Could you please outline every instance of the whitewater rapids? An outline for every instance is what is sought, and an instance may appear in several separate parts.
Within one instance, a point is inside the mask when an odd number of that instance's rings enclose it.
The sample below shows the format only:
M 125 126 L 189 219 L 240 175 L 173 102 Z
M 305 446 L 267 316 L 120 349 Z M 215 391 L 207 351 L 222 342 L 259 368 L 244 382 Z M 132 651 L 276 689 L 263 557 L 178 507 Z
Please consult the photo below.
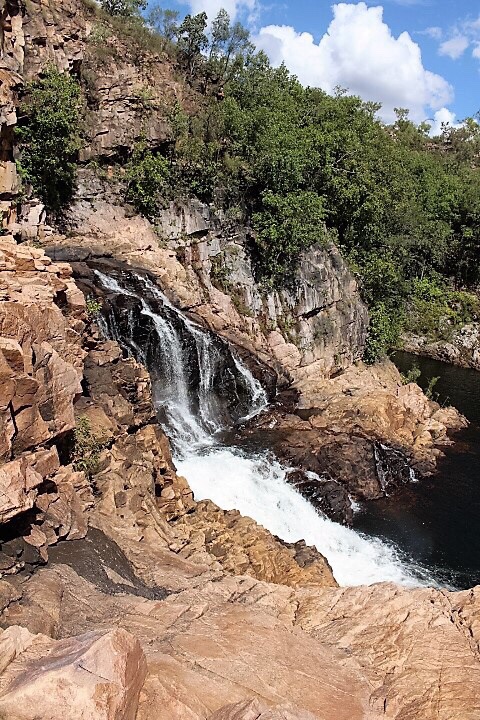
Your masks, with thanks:
M 126 278 L 116 279 L 96 271 L 97 276 L 104 288 L 113 292 L 136 298 L 141 302 L 140 316 L 151 324 L 150 348 L 140 347 L 133 340 L 135 317 L 130 316 L 122 335 L 114 314 L 108 316 L 102 328 L 148 368 L 152 374 L 155 403 L 163 419 L 164 430 L 171 440 L 177 472 L 187 479 L 197 500 L 209 499 L 225 510 L 235 509 L 252 518 L 272 533 L 287 542 L 305 540 L 308 545 L 314 545 L 328 560 L 338 583 L 343 586 L 364 585 L 389 581 L 409 586 L 422 585 L 436 585 L 434 579 L 409 559 L 403 558 L 395 547 L 375 537 L 368 537 L 332 521 L 318 512 L 309 502 L 286 481 L 287 470 L 268 452 L 248 452 L 221 444 L 218 439 L 226 428 L 219 419 L 216 392 L 221 356 L 212 336 L 174 307 L 147 277 L 131 274 L 136 284 L 132 287 Z M 230 372 L 237 377 L 237 385 L 248 397 L 248 418 L 259 412 L 266 403 L 266 396 L 259 383 L 229 347 L 222 350 L 231 357 Z M 197 365 L 200 381 L 193 391 L 189 380 L 192 361 Z M 139 287 L 144 289 L 157 300 L 157 307 L 151 307 Z M 158 301 L 164 309 L 158 311 Z M 238 405 L 243 404 L 237 395 Z
M 295 542 L 303 538 L 309 545 L 314 545 L 328 560 L 338 583 L 343 586 L 367 585 L 379 582 L 389 581 L 409 586 L 423 584 L 420 570 L 413 567 L 401 559 L 394 547 L 376 538 L 366 537 L 323 516 L 286 481 L 284 468 L 267 454 L 253 455 L 227 448 L 208 449 L 176 460 L 177 471 L 187 479 L 197 499 L 211 499 L 224 510 L 238 509 L 242 514 L 250 517 L 286 542 Z

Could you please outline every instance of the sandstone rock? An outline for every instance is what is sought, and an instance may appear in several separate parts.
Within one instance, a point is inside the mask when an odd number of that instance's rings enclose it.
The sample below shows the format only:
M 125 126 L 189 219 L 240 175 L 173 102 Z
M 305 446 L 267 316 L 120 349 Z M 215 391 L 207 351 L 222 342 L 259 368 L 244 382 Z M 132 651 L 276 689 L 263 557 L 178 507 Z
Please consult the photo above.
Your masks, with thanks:
M 5 626 L 20 622 L 33 630 L 47 618 L 56 618 L 52 633 L 71 636 L 114 624 L 137 636 L 145 652 L 148 670 L 139 705 L 138 720 L 211 719 L 216 713 L 257 711 L 290 714 L 294 718 L 411 720 L 476 720 L 480 709 L 478 694 L 480 663 L 478 648 L 480 594 L 475 590 L 455 594 L 426 588 L 408 589 L 386 584 L 355 588 L 289 588 L 260 582 L 252 578 L 216 575 L 206 572 L 192 576 L 189 563 L 174 568 L 182 589 L 160 602 L 135 596 L 124 589 L 121 595 L 106 594 L 65 566 L 40 571 L 25 586 L 22 600 L 9 606 L 1 618 Z M 157 565 L 158 577 L 169 575 L 168 561 Z
M 227 706 L 219 710 L 212 715 L 208 720 L 314 720 L 314 715 L 286 707 L 271 709 L 256 700 L 252 700 Z
M 40 250 L 17 245 L 2 238 L 0 242 L 0 254 L 11 269 L 0 272 L 1 303 L 0 308 L 0 375 L 2 379 L 0 395 L 0 457 L 7 457 L 13 453 L 21 453 L 74 428 L 73 400 L 81 391 L 82 362 L 83 355 L 79 333 L 75 330 L 79 313 L 83 313 L 84 304 L 78 302 L 68 303 L 77 293 L 74 284 L 65 274 L 64 268 L 56 266 Z M 64 305 L 67 312 L 71 313 L 71 319 L 64 316 L 57 305 Z
M 203 501 L 197 504 L 194 514 L 185 515 L 175 526 L 176 531 L 183 529 L 185 533 L 184 545 L 178 553 L 183 557 L 209 564 L 209 559 L 204 557 L 207 552 L 221 564 L 224 570 L 235 575 L 250 575 L 258 579 L 292 587 L 303 586 L 332 586 L 336 584 L 331 569 L 325 559 L 314 548 L 309 557 L 303 548 L 303 562 L 299 562 L 300 547 L 282 544 L 275 540 L 270 533 L 249 518 L 243 517 L 236 511 L 222 511 L 210 501 Z M 176 539 L 175 546 L 178 550 L 180 540 Z
M 97 720 L 134 720 L 137 712 L 138 697 L 146 674 L 145 658 L 138 641 L 126 632 L 118 629 L 107 633 L 102 632 L 90 633 L 71 639 L 54 642 L 38 636 L 31 636 L 26 630 L 10 628 L 0 636 L 0 646 L 7 646 L 6 652 L 11 659 L 0 678 L 0 711 L 13 720 L 30 720 L 34 717 L 41 717 L 47 720 L 62 720 L 67 717 L 75 720 L 87 717 Z
M 74 259 L 84 247 L 89 257 L 111 255 L 131 266 L 146 269 L 158 278 L 159 285 L 176 304 L 190 310 L 210 328 L 241 348 L 254 352 L 255 356 L 280 375 L 303 379 L 307 368 L 324 377 L 336 370 L 347 367 L 362 355 L 367 325 L 367 312 L 359 297 L 355 281 L 335 247 L 311 249 L 302 260 L 296 293 L 283 292 L 264 297 L 253 279 L 253 272 L 246 248 L 245 229 L 238 228 L 233 238 L 219 227 L 219 219 L 212 216 L 211 211 L 195 202 L 170 205 L 158 221 L 170 240 L 167 248 L 159 247 L 158 240 L 148 222 L 138 217 L 125 217 L 125 211 L 101 199 L 94 200 L 95 210 L 93 214 L 90 198 L 87 203 L 80 199 L 72 210 L 72 223 L 77 229 L 73 238 L 51 237 L 52 256 Z M 215 286 L 214 267 L 219 258 L 226 263 L 225 270 L 238 302 Z M 265 332 L 265 326 L 274 325 L 272 332 Z M 183 265 L 176 257 L 183 256 Z M 290 324 L 291 331 L 284 330 Z
M 32 508 L 38 492 L 38 487 L 43 481 L 43 477 L 30 466 L 24 457 L 6 464 L 0 468 L 0 523 L 6 522 L 21 513 Z

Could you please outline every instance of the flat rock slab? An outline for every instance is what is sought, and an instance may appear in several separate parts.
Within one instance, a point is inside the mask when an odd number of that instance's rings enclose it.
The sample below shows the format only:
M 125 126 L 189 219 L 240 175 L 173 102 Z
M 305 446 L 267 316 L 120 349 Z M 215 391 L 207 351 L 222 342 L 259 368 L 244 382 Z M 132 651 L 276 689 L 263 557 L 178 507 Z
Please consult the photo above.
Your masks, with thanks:
M 168 596 L 168 591 L 160 587 L 149 587 L 137 577 L 131 564 L 117 544 L 106 536 L 102 531 L 91 527 L 88 531 L 87 536 L 83 539 L 62 543 L 50 549 L 50 564 L 67 564 L 79 575 L 93 584 L 102 592 L 113 595 L 123 593 L 146 598 L 152 600 L 161 600 Z

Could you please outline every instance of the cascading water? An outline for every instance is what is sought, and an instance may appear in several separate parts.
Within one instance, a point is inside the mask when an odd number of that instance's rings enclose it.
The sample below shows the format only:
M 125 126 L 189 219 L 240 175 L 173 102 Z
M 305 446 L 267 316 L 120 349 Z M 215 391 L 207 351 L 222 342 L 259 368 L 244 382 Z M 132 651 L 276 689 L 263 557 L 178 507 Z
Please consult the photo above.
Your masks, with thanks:
M 116 340 L 149 369 L 159 418 L 172 442 L 177 469 L 189 482 L 197 499 L 211 499 L 224 509 L 235 509 L 251 517 L 288 543 L 303 539 L 327 557 L 340 585 L 355 585 L 386 581 L 415 585 L 435 582 L 422 569 L 403 559 L 394 547 L 376 538 L 369 538 L 321 516 L 286 480 L 287 471 L 267 452 L 248 452 L 222 444 L 222 432 L 234 423 L 260 412 L 267 402 L 266 394 L 250 372 L 225 343 L 193 322 L 176 309 L 148 278 L 134 274 L 122 277 L 120 282 L 96 270 L 97 276 L 103 288 L 119 296 L 119 300 L 103 321 L 104 331 Z

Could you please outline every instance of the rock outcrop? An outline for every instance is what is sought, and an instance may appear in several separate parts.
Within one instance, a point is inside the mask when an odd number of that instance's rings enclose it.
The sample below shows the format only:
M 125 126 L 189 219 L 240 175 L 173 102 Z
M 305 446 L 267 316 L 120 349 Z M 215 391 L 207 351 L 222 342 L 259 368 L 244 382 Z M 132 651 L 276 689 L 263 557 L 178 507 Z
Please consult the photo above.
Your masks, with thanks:
M 7 0 L 0 12 L 0 208 L 4 235 L 0 239 L 0 628 L 0 715 L 9 719 L 172 720 L 476 720 L 480 714 L 480 597 L 478 589 L 460 593 L 382 585 L 339 589 L 326 559 L 302 542 L 287 544 L 236 511 L 224 511 L 209 501 L 196 502 L 186 480 L 176 473 L 167 439 L 157 422 L 148 372 L 113 342 L 104 339 L 65 259 L 75 260 L 75 273 L 95 293 L 88 263 L 106 257 L 147 271 L 174 303 L 245 353 L 256 373 L 291 386 L 289 399 L 254 425 L 286 458 L 326 479 L 319 489 L 310 475 L 299 473 L 291 481 L 311 494 L 321 509 L 341 518 L 349 494 L 370 499 L 389 489 L 403 472 L 379 473 L 379 461 L 400 462 L 402 452 L 422 470 L 429 470 L 450 429 L 463 424 L 457 414 L 429 402 L 415 385 L 402 386 L 392 366 L 371 369 L 352 365 L 361 356 L 368 318 L 353 277 L 335 248 L 317 248 L 302 258 L 297 292 L 262 295 L 252 276 L 245 232 L 196 202 L 167 208 L 161 221 L 161 241 L 148 222 L 115 205 L 110 192 L 87 168 L 81 172 L 79 197 L 71 212 L 69 236 L 45 225 L 44 209 L 36 199 L 25 201 L 17 218 L 15 200 L 18 189 L 14 151 L 16 104 L 21 87 L 50 62 L 83 78 L 88 95 L 89 115 L 82 160 L 99 157 L 105 162 L 132 149 L 142 116 L 146 138 L 153 148 L 171 141 L 167 115 L 156 110 L 189 90 L 178 87 L 162 55 L 138 72 L 126 39 L 104 36 L 87 3 Z M 48 244 L 48 256 L 32 244 Z M 97 62 L 104 44 L 105 62 Z
M 402 349 L 415 354 L 432 358 L 455 365 L 480 370 L 480 325 L 476 323 L 471 323 L 455 331 L 449 341 L 431 341 L 427 338 L 413 335 L 405 335 L 402 339 Z
M 84 328 L 85 299 L 71 278 L 71 270 L 68 266 L 54 263 L 39 249 L 17 246 L 12 238 L 0 238 L 0 475 L 0 521 L 4 530 L 0 535 L 0 572 L 7 573 L 47 560 L 47 548 L 61 538 L 80 538 L 86 531 L 85 511 L 94 503 L 91 490 L 83 472 L 76 472 L 71 465 L 61 466 L 57 450 L 51 443 L 62 440 L 75 426 L 73 403 L 82 391 L 83 355 L 81 334 Z
M 145 652 L 148 673 L 139 699 L 137 718 L 208 720 L 226 713 L 265 713 L 265 717 L 315 718 L 413 720 L 474 720 L 479 713 L 478 593 L 474 591 L 455 594 L 428 589 L 408 590 L 386 584 L 365 588 L 291 589 L 243 577 L 192 575 L 193 565 L 187 562 L 176 567 L 177 591 L 163 600 L 146 599 L 125 591 L 107 594 L 63 564 L 38 573 L 22 588 L 23 598 L 11 604 L 2 617 L 3 626 L 22 625 L 36 632 L 39 622 L 58 638 L 71 638 L 76 645 L 79 633 L 106 632 L 113 626 L 136 636 Z M 157 577 L 167 582 L 172 568 L 164 560 L 156 566 Z
M 135 720 L 139 696 L 146 674 L 146 664 L 145 657 L 138 640 L 124 630 L 116 629 L 109 632 L 90 632 L 71 639 L 56 641 L 41 635 L 33 635 L 22 627 L 10 627 L 0 635 L 0 649 L 3 667 L 0 679 L 0 712 L 12 720 L 31 720 L 35 717 L 41 717 L 47 720 L 94 718 L 100 720 Z
M 265 445 L 274 449 L 278 456 L 300 471 L 290 473 L 290 481 L 320 510 L 335 520 L 349 523 L 352 517 L 351 500 L 373 500 L 393 493 L 400 486 L 411 481 L 413 471 L 419 476 L 433 473 L 437 459 L 445 446 L 451 444 L 449 433 L 466 427 L 466 420 L 453 408 L 445 408 L 427 399 L 419 386 L 413 383 L 403 385 L 399 372 L 389 360 L 370 368 L 360 363 L 331 379 L 310 377 L 293 385 L 298 391 L 298 402 L 292 402 L 289 394 L 283 402 L 282 394 L 260 417 L 254 419 L 241 434 L 242 438 L 262 437 Z
M 244 227 L 232 227 L 213 215 L 210 209 L 197 202 L 171 206 L 160 218 L 159 233 L 164 227 L 165 237 L 162 243 L 146 219 L 127 216 L 124 208 L 113 205 L 105 200 L 80 197 L 71 212 L 72 229 L 68 238 L 56 236 L 48 240 L 51 257 L 76 262 L 112 256 L 117 260 L 151 273 L 171 300 L 227 340 L 255 355 L 274 370 L 284 380 L 300 379 L 310 375 L 327 377 L 334 372 L 348 367 L 362 356 L 368 323 L 367 311 L 360 299 L 356 283 L 336 247 L 330 246 L 311 250 L 303 258 L 297 274 L 298 280 L 296 290 L 264 294 L 254 279 L 252 265 L 247 249 L 247 235 Z

